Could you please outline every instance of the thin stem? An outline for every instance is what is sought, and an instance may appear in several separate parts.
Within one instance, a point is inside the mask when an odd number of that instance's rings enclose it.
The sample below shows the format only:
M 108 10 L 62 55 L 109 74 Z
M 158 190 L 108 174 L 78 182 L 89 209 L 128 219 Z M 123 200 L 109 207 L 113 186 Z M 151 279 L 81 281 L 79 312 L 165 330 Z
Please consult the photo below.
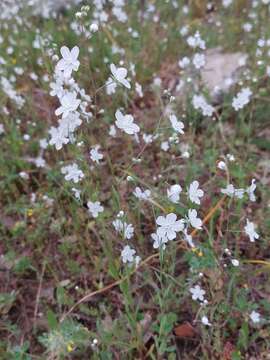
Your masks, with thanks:
M 115 287 L 118 286 L 134 274 L 138 272 L 138 270 L 149 264 L 151 261 L 160 256 L 160 252 L 156 252 L 148 257 L 139 264 L 131 273 L 116 281 L 100 289 L 95 291 L 88 294 L 83 297 L 77 302 L 61 317 L 60 322 L 63 322 L 67 316 L 71 314 L 76 307 L 85 302 L 88 301 L 95 296 L 102 294 Z M 221 207 L 225 200 L 227 196 L 223 196 L 217 203 L 214 207 L 211 208 L 203 220 L 203 224 L 205 224 L 210 220 L 217 210 Z M 181 248 L 188 249 L 187 243 L 183 243 L 181 239 L 177 241 L 178 247 L 177 245 L 177 250 Z M 195 229 L 190 234 L 192 237 L 196 235 L 199 230 Z

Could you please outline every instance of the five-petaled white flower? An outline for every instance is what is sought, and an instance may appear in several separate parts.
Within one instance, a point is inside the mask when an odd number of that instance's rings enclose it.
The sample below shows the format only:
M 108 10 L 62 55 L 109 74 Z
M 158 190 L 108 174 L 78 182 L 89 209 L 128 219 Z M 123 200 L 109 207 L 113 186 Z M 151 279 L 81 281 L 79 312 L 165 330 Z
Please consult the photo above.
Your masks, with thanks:
M 173 128 L 176 132 L 180 134 L 184 134 L 184 130 L 183 132 L 184 127 L 184 123 L 178 120 L 174 114 L 171 114 L 170 117 L 170 121 Z
M 201 288 L 199 285 L 194 286 L 196 287 L 190 288 L 190 290 L 189 290 L 192 295 L 192 299 L 195 300 L 205 301 L 204 300 L 204 296 L 206 292 L 202 289 Z
M 151 236 L 152 240 L 154 241 L 153 244 L 153 248 L 155 249 L 162 248 L 164 250 L 166 246 L 167 241 L 168 243 L 168 238 L 165 238 L 160 236 L 156 233 L 152 233 Z
M 100 148 L 100 145 L 95 145 L 90 151 L 90 156 L 91 160 L 99 164 L 99 161 L 103 159 L 103 154 L 98 152 Z
M 70 92 L 69 92 L 63 96 L 60 100 L 61 105 L 60 107 L 56 109 L 55 114 L 56 115 L 58 116 L 62 114 L 62 117 L 65 118 L 70 114 L 70 112 L 76 111 L 81 101 L 78 99 L 76 93 Z
M 78 60 L 79 50 L 78 46 L 73 47 L 70 51 L 69 48 L 65 46 L 62 46 L 60 50 L 62 57 L 62 59 L 57 63 L 56 70 L 64 71 L 63 72 L 65 77 L 70 77 L 72 73 L 73 70 L 76 71 L 78 70 L 80 63 Z
M 131 87 L 130 82 L 126 79 L 127 73 L 127 69 L 122 67 L 117 68 L 114 64 L 111 64 L 110 67 L 110 69 L 114 79 L 118 82 L 125 86 L 126 88 L 130 89 Z
M 184 228 L 184 219 L 178 220 L 176 214 L 172 213 L 171 213 L 165 216 L 159 216 L 156 220 L 157 225 L 159 225 L 159 227 L 157 230 L 157 235 L 163 238 L 167 238 L 168 240 L 172 240 L 176 238 L 176 233 L 182 231 Z
M 75 183 L 77 183 L 82 179 L 84 178 L 84 173 L 79 169 L 77 164 L 75 162 L 74 164 L 68 165 L 61 168 L 62 175 L 63 174 L 65 174 L 65 180 L 69 181 L 71 180 Z
M 202 229 L 202 220 L 198 217 L 197 216 L 197 211 L 194 209 L 189 209 L 188 212 L 188 220 L 192 227 L 198 229 Z
M 95 218 L 97 218 L 100 212 L 101 214 L 104 210 L 104 207 L 102 206 L 101 205 L 99 201 L 94 202 L 88 201 L 87 204 L 88 209 L 90 214 Z
M 126 245 L 122 251 L 121 254 L 122 259 L 123 263 L 128 263 L 126 262 L 132 263 L 134 260 L 134 256 L 136 253 L 137 252 L 128 245 Z
M 232 104 L 233 108 L 237 111 L 240 109 L 241 109 L 250 102 L 250 99 L 252 95 L 252 91 L 248 88 L 244 88 L 239 92 L 238 92 L 236 96 L 233 99 Z
M 49 133 L 51 137 L 51 138 L 49 142 L 50 145 L 55 145 L 56 150 L 58 150 L 62 149 L 63 145 L 69 143 L 69 139 L 63 132 L 61 128 L 52 127 L 49 129 Z
M 247 218 L 247 223 L 245 227 L 244 228 L 245 232 L 249 237 L 250 241 L 253 242 L 256 240 L 254 239 L 259 239 L 259 235 L 255 230 L 255 226 L 253 222 L 250 222 Z
M 132 224 L 130 224 L 124 223 L 123 226 L 123 230 L 124 238 L 127 239 L 131 239 L 133 237 L 134 233 L 134 228 Z
M 125 115 L 119 110 L 117 110 L 115 114 L 116 120 L 115 124 L 116 124 L 117 127 L 125 132 L 130 135 L 132 135 L 138 133 L 140 130 L 139 126 L 134 123 L 134 119 L 132 115 L 129 114 Z
M 175 184 L 168 189 L 167 190 L 167 196 L 170 201 L 174 203 L 178 203 L 180 199 L 180 194 L 182 191 L 182 187 L 180 186 L 181 185 Z
M 130 224 L 126 223 L 123 219 L 117 218 L 117 219 L 112 222 L 114 223 L 112 223 L 114 227 L 117 232 L 122 232 L 125 239 L 130 239 L 133 237 L 134 233 L 134 228 L 132 224 Z
M 190 199 L 190 201 L 199 205 L 200 203 L 200 198 L 203 197 L 204 193 L 205 192 L 201 189 L 199 189 L 199 182 L 195 180 L 190 185 L 188 191 L 188 195 Z
M 205 66 L 206 63 L 205 56 L 204 54 L 196 53 L 194 56 L 192 61 L 194 66 L 195 66 L 195 68 L 199 70 L 200 69 Z
M 133 195 L 139 199 L 142 200 L 149 200 L 151 196 L 151 191 L 147 189 L 148 190 L 143 191 L 140 187 L 136 187 L 134 191 L 133 190 Z

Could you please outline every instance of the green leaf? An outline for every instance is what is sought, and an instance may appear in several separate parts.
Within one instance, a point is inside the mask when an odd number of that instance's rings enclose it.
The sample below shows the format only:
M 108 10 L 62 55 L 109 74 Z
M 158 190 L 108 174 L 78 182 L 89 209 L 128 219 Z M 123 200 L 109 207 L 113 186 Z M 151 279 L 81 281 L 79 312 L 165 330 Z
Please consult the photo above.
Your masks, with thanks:
M 47 319 L 50 330 L 52 330 L 57 329 L 58 325 L 58 322 L 56 317 L 52 310 L 48 310 L 47 315 Z
M 248 347 L 249 339 L 249 330 L 248 323 L 246 322 L 244 322 L 239 332 L 238 345 L 238 347 L 244 349 L 245 351 Z
M 266 150 L 270 150 L 270 141 L 265 138 L 256 138 L 252 140 L 252 143 L 256 145 L 259 149 Z

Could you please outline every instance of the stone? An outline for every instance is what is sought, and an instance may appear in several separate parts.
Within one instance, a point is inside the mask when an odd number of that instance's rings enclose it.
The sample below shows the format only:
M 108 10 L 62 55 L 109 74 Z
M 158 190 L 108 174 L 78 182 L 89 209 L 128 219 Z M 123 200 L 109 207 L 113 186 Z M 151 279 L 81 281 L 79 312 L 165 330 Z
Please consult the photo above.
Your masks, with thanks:
M 205 53 L 206 63 L 205 67 L 201 70 L 201 74 L 202 80 L 204 84 L 209 92 L 210 96 L 214 101 L 218 101 L 218 99 L 222 93 L 228 92 L 229 88 L 237 82 L 241 73 L 241 70 L 246 63 L 247 58 L 246 54 L 240 52 L 232 53 L 223 53 L 221 48 L 214 48 L 206 51 Z

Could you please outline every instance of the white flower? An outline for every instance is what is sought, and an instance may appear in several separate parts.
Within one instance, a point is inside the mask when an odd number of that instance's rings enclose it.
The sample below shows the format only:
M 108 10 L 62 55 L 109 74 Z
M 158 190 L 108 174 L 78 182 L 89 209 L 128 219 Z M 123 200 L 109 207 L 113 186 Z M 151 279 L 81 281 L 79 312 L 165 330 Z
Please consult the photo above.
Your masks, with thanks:
M 81 101 L 78 98 L 77 100 L 77 95 L 74 93 L 70 92 L 66 94 L 61 98 L 60 99 L 61 106 L 55 111 L 55 115 L 58 116 L 62 114 L 63 119 L 64 118 L 67 117 L 70 113 L 71 112 L 77 110 L 78 107 Z
M 141 257 L 137 255 L 134 260 L 135 264 L 135 267 L 137 267 L 141 261 Z
M 170 146 L 169 147 L 169 142 L 167 141 L 163 141 L 161 144 L 161 149 L 166 152 L 167 152 Z
M 62 129 L 54 127 L 52 127 L 49 129 L 49 133 L 51 136 L 51 138 L 49 142 L 50 145 L 55 145 L 56 150 L 58 150 L 62 149 L 63 145 L 69 143 L 69 138 L 64 135 L 66 134 L 63 134 Z
M 116 5 L 112 8 L 112 12 L 120 22 L 126 22 L 128 19 L 128 17 L 124 10 L 123 10 L 121 6 L 117 6 L 117 4 L 114 4 Z M 115 0 L 114 0 L 114 2 L 118 2 Z
M 149 199 L 151 196 L 151 191 L 149 190 L 142 191 L 140 187 L 136 187 L 133 193 L 135 197 L 136 197 L 141 200 L 149 200 Z
M 60 119 L 59 120 L 59 130 L 67 137 L 68 137 L 73 133 L 74 133 L 77 128 L 81 125 L 82 121 L 80 118 L 80 114 L 76 111 L 74 112 L 70 112 L 67 117 Z
M 142 98 L 143 96 L 142 86 L 140 84 L 136 82 L 135 85 L 135 90 L 138 95 L 138 96 Z
M 29 174 L 23 171 L 19 173 L 19 176 L 23 179 L 28 180 L 29 178 Z
M 99 28 L 98 25 L 99 24 L 93 23 L 90 25 L 90 31 L 93 33 L 97 32 Z
M 79 169 L 77 164 L 73 163 L 75 164 L 68 165 L 61 168 L 62 175 L 63 174 L 65 174 L 65 180 L 70 181 L 71 179 L 74 183 L 78 183 L 82 178 L 83 180 L 84 176 L 83 172 Z
M 178 63 L 179 67 L 183 69 L 187 67 L 190 63 L 190 59 L 187 57 L 182 57 L 184 58 L 180 59 Z
M 184 221 L 182 220 L 177 220 L 177 218 L 176 214 L 172 213 L 171 213 L 165 216 L 159 216 L 156 220 L 157 225 L 159 225 L 159 227 L 157 230 L 157 235 L 163 238 L 167 238 L 168 240 L 172 240 L 176 238 L 176 233 L 182 231 L 184 228 Z
M 96 348 L 98 344 L 98 339 L 95 338 L 92 342 L 91 345 L 92 348 Z
M 116 120 L 116 122 L 115 123 L 118 128 L 122 130 L 128 134 L 132 135 L 138 133 L 140 130 L 139 126 L 134 123 L 134 119 L 132 115 L 129 114 L 125 115 L 124 116 L 120 110 L 117 110 L 115 114 Z
M 219 161 L 217 165 L 217 167 L 221 170 L 226 170 L 227 168 L 227 166 L 225 162 L 223 161 Z
M 227 154 L 226 156 L 229 161 L 234 162 L 235 160 L 235 156 L 232 154 Z
M 97 218 L 100 212 L 101 214 L 104 210 L 104 207 L 100 205 L 100 201 L 94 202 L 89 201 L 88 203 L 87 201 L 87 206 L 90 214 L 95 218 Z
M 254 179 L 253 178 L 251 184 L 246 190 L 246 191 L 249 197 L 250 201 L 255 202 L 256 200 L 255 194 L 254 193 L 256 189 L 256 182 L 255 184 L 256 180 Z
M 205 56 L 204 54 L 196 53 L 193 58 L 193 62 L 192 60 L 194 67 L 195 65 L 195 68 L 199 70 L 200 69 L 205 66 Z
M 259 235 L 255 230 L 255 226 L 253 222 L 250 222 L 247 218 L 247 223 L 245 227 L 244 228 L 246 235 L 248 235 L 251 242 L 253 242 L 256 240 L 254 239 L 259 239 Z
M 238 267 L 239 265 L 239 261 L 236 259 L 232 259 L 231 262 L 234 267 Z
M 153 248 L 155 249 L 162 248 L 164 250 L 166 246 L 166 244 L 168 241 L 168 239 L 166 238 L 164 238 L 160 236 L 156 233 L 152 233 L 151 236 L 151 238 L 154 240 L 153 244 Z
M 100 145 L 97 145 L 93 147 L 90 151 L 90 157 L 92 160 L 93 161 L 99 164 L 99 161 L 103 159 L 103 154 L 102 154 L 98 152 L 100 147 Z
M 170 121 L 173 128 L 177 133 L 184 134 L 184 130 L 183 132 L 184 127 L 184 123 L 180 121 L 179 122 L 174 114 L 171 114 L 170 117 Z
M 124 238 L 127 239 L 131 239 L 134 235 L 134 228 L 132 224 L 130 224 L 124 223 L 123 226 L 124 234 Z
M 203 197 L 204 193 L 204 191 L 200 189 L 199 188 L 199 182 L 197 181 L 193 181 L 190 185 L 188 191 L 188 195 L 190 199 L 190 201 L 199 205 L 200 203 L 200 198 Z
M 207 316 L 202 316 L 201 320 L 203 325 L 209 326 L 213 325 L 209 322 L 209 320 Z
M 129 89 L 131 88 L 131 86 L 129 82 L 126 78 L 127 74 L 127 69 L 122 67 L 117 68 L 114 64 L 111 64 L 110 67 L 111 72 L 115 80 L 123 85 Z
M 222 0 L 222 5 L 226 8 L 230 6 L 232 4 L 233 0 Z
M 222 193 L 230 197 L 234 197 L 234 196 L 240 199 L 243 198 L 245 191 L 245 190 L 241 188 L 237 189 L 235 188 L 233 184 L 228 184 L 226 188 L 221 189 L 221 193 Z
M 226 188 L 222 188 L 221 190 L 221 194 L 222 193 L 230 197 L 233 197 L 235 192 L 235 189 L 233 184 L 228 184 Z
M 189 27 L 187 26 L 183 26 L 179 31 L 179 32 L 181 35 L 182 36 L 186 36 L 187 35 L 189 31 Z
M 107 95 L 111 95 L 115 93 L 117 86 L 117 84 L 110 76 L 105 85 L 106 87 L 106 91 Z
M 121 219 L 118 218 L 112 223 L 114 227 L 117 232 L 122 232 L 125 239 L 129 239 L 133 237 L 134 233 L 134 228 L 132 224 L 128 224 L 124 221 Z
M 235 191 L 234 196 L 240 199 L 242 199 L 244 195 L 245 191 L 244 189 L 240 188 L 239 189 L 235 189 Z
M 70 51 L 68 47 L 64 46 L 60 49 L 61 54 L 63 58 L 57 63 L 56 70 L 59 70 L 64 72 L 64 76 L 66 77 L 70 77 L 73 70 L 76 71 L 78 70 L 80 63 L 78 60 L 79 50 L 78 46 L 73 47 L 71 51 Z
M 128 263 L 126 262 L 132 263 L 134 260 L 134 256 L 136 253 L 137 252 L 128 245 L 126 245 L 122 251 L 121 254 L 122 259 L 123 263 Z
M 114 220 L 112 224 L 113 224 L 114 227 L 117 232 L 121 232 L 123 229 L 123 224 L 122 220 L 118 219 L 117 219 L 115 220 Z
M 200 33 L 198 31 L 193 35 L 195 36 L 190 36 L 187 38 L 187 42 L 190 47 L 194 48 L 198 47 L 203 50 L 205 49 L 205 41 L 201 39 Z
M 249 316 L 253 323 L 259 323 L 261 320 L 261 315 L 257 312 L 253 310 Z
M 114 125 L 111 125 L 109 131 L 109 135 L 113 137 L 117 136 L 116 135 L 116 129 Z
M 251 31 L 253 27 L 251 23 L 244 23 L 243 26 L 242 25 L 244 31 L 247 32 L 251 32 Z
M 202 220 L 198 217 L 197 216 L 197 211 L 194 209 L 189 209 L 188 212 L 188 220 L 192 227 L 198 229 L 202 229 Z
M 174 203 L 178 203 L 180 199 L 180 194 L 182 191 L 182 187 L 180 185 L 176 184 L 174 185 L 173 185 L 168 189 L 167 190 L 167 196 L 170 201 Z
M 51 89 L 50 94 L 52 96 L 58 96 L 56 97 L 61 98 L 64 94 L 64 89 L 62 85 L 62 82 L 58 81 L 54 82 L 51 82 L 49 85 Z
M 236 111 L 243 108 L 243 107 L 249 103 L 250 99 L 250 98 L 252 94 L 251 90 L 248 88 L 244 88 L 238 93 L 237 93 L 236 97 L 233 98 L 232 106 Z
M 39 141 L 40 148 L 44 150 L 48 147 L 48 143 L 46 139 L 44 138 Z
M 194 286 L 196 287 L 190 288 L 190 290 L 189 290 L 192 295 L 192 299 L 195 300 L 205 301 L 204 300 L 204 296 L 206 292 L 202 289 L 201 288 L 199 285 Z
M 205 99 L 204 96 L 200 95 L 194 95 L 192 99 L 192 103 L 193 105 L 196 110 L 200 109 L 202 112 L 204 116 L 212 116 L 213 112 L 214 114 L 215 109 L 213 106 L 208 104 Z
M 40 168 L 44 168 L 46 165 L 46 161 L 40 156 L 35 159 L 34 160 L 35 165 Z

